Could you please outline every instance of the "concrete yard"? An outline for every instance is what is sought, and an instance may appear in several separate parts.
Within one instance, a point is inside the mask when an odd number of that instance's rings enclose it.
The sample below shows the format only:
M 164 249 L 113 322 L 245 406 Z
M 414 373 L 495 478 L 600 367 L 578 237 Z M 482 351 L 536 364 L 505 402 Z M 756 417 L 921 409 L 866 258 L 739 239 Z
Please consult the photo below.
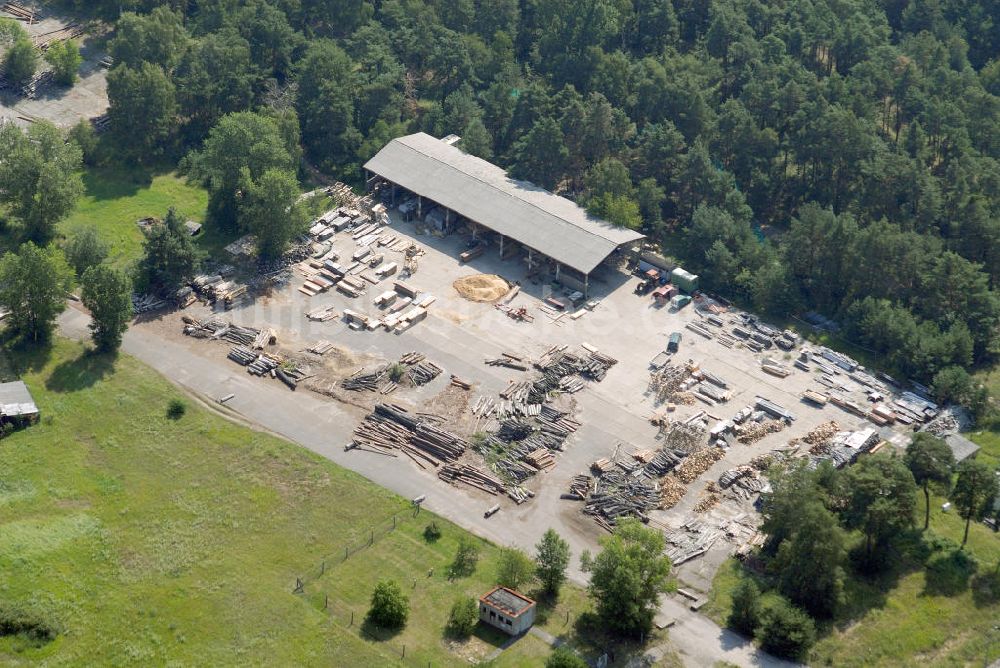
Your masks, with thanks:
M 295 289 L 304 279 L 296 274 L 285 288 L 219 314 L 239 324 L 275 327 L 282 350 L 300 351 L 319 340 L 327 340 L 372 364 L 378 360 L 390 361 L 409 351 L 419 351 L 446 371 L 424 388 L 398 391 L 385 400 L 417 408 L 447 388 L 450 373 L 475 384 L 466 394 L 471 405 L 480 395 L 497 395 L 510 381 L 526 378 L 532 373 L 484 365 L 483 360 L 509 352 L 535 359 L 553 345 L 586 343 L 619 360 L 603 380 L 570 397 L 583 428 L 572 435 L 555 468 L 525 483 L 538 496 L 519 506 L 504 498 L 500 515 L 485 520 L 482 515 L 498 498 L 448 486 L 403 458 L 391 459 L 363 452 L 342 452 L 365 409 L 300 392 L 291 396 L 282 385 L 253 379 L 283 401 L 310 406 L 312 411 L 342 413 L 336 428 L 323 437 L 324 451 L 337 451 L 336 461 L 359 470 L 373 465 L 391 480 L 388 486 L 414 496 L 430 488 L 445 492 L 483 532 L 508 542 L 530 545 L 552 524 L 568 535 L 577 551 L 593 547 L 602 530 L 581 512 L 582 503 L 558 499 L 575 475 L 588 472 L 589 464 L 602 457 L 611 457 L 620 443 L 623 455 L 638 449 L 658 447 L 658 430 L 648 419 L 654 412 L 663 410 L 648 393 L 648 360 L 664 349 L 670 331 L 684 332 L 677 360 L 692 360 L 727 381 L 733 396 L 729 402 L 709 408 L 702 404 L 680 405 L 671 417 L 680 420 L 702 409 L 724 420 L 762 395 L 792 411 L 798 418 L 788 427 L 751 445 L 733 444 L 724 457 L 690 485 L 684 498 L 672 509 L 652 512 L 651 519 L 671 528 L 696 515 L 716 524 L 752 511 L 748 503 L 726 502 L 700 516 L 692 511 L 706 485 L 724 472 L 801 436 L 822 422 L 836 420 L 844 430 L 863 427 L 865 421 L 830 405 L 820 410 L 799 400 L 801 392 L 816 385 L 808 373 L 797 370 L 782 380 L 761 371 L 759 361 L 763 356 L 781 357 L 781 350 L 755 354 L 746 349 L 728 348 L 684 328 L 685 323 L 701 318 L 692 305 L 676 313 L 652 306 L 649 298 L 632 294 L 636 279 L 621 272 L 604 271 L 592 294 L 599 306 L 574 321 L 567 314 L 555 321 L 538 309 L 551 287 L 524 282 L 523 264 L 517 259 L 500 261 L 494 248 L 465 266 L 456 260 L 467 240 L 458 234 L 444 239 L 417 234 L 413 225 L 393 218 L 391 232 L 409 237 L 427 251 L 418 260 L 420 269 L 406 282 L 437 297 L 428 318 L 401 334 L 351 330 L 340 320 L 311 322 L 304 313 L 326 305 L 378 315 L 371 299 L 392 286 L 393 276 L 353 300 L 333 290 L 310 298 Z M 525 307 L 535 316 L 532 323 L 515 322 L 488 303 L 473 303 L 461 297 L 451 285 L 456 278 L 479 273 L 494 273 L 524 285 L 512 305 Z M 225 346 L 183 337 L 179 313 L 158 316 L 134 328 L 136 332 L 164 338 L 189 354 L 216 360 L 229 375 L 243 377 L 242 369 L 225 360 Z M 708 556 L 680 566 L 680 578 L 690 587 L 706 592 L 715 568 L 734 546 L 722 540 Z M 355 250 L 348 232 L 334 237 L 334 246 L 344 258 Z M 241 409 L 239 392 L 229 405 L 254 420 L 260 420 L 255 410 Z M 196 306 L 182 312 L 190 316 L 207 318 L 208 308 Z M 275 419 L 261 422 L 282 433 L 291 428 Z M 382 248 L 387 262 L 403 260 Z
M 75 85 L 70 88 L 51 83 L 39 90 L 35 98 L 30 99 L 8 89 L 0 90 L 0 121 L 5 119 L 23 127 L 40 120 L 49 121 L 61 128 L 69 128 L 83 119 L 90 119 L 104 114 L 108 108 L 107 85 L 107 70 L 98 65 L 106 53 L 93 35 L 83 35 L 78 41 L 83 59 Z M 18 22 L 28 33 L 31 38 L 38 38 L 66 27 L 70 20 L 46 12 L 42 13 L 43 19 L 35 23 Z M 38 72 L 48 69 L 48 64 L 40 57 Z M 0 12 L 0 18 L 11 18 L 7 14 Z
M 834 420 L 845 430 L 866 426 L 865 421 L 831 405 L 819 409 L 800 401 L 802 391 L 817 387 L 812 373 L 797 370 L 782 380 L 760 370 L 760 359 L 768 354 L 791 365 L 776 349 L 760 354 L 703 338 L 683 326 L 702 317 L 691 305 L 678 312 L 652 306 L 651 297 L 632 294 L 637 279 L 610 269 L 598 275 L 590 296 L 599 304 L 576 320 L 565 314 L 556 320 L 539 309 L 552 288 L 525 280 L 523 264 L 517 259 L 499 260 L 495 247 L 464 266 L 456 259 L 468 240 L 462 235 L 440 238 L 418 234 L 413 225 L 394 218 L 387 232 L 408 237 L 425 250 L 416 273 L 405 282 L 437 297 L 426 319 L 402 333 L 352 330 L 339 318 L 324 322 L 311 322 L 305 314 L 323 306 L 379 314 L 371 299 L 393 286 L 394 275 L 354 300 L 332 290 L 310 298 L 296 290 L 305 280 L 296 271 L 284 287 L 237 305 L 228 312 L 196 304 L 182 311 L 143 315 L 126 336 L 124 349 L 210 401 L 234 394 L 219 410 L 230 411 L 301 444 L 409 498 L 426 495 L 425 506 L 494 541 L 530 550 L 547 528 L 554 527 L 569 540 L 575 555 L 595 549 L 604 530 L 582 512 L 583 503 L 559 499 L 575 475 L 585 473 L 598 458 L 658 447 L 658 430 L 648 418 L 660 408 L 648 392 L 650 359 L 665 348 L 670 332 L 684 332 L 676 360 L 691 360 L 726 380 L 733 395 L 729 402 L 710 407 L 700 403 L 678 406 L 671 418 L 682 419 L 702 409 L 724 420 L 762 396 L 790 410 L 797 418 L 790 426 L 751 445 L 732 444 L 721 459 L 688 486 L 686 494 L 675 507 L 650 513 L 652 524 L 670 530 L 693 518 L 718 528 L 741 516 L 752 526 L 757 521 L 749 501 L 725 500 L 703 514 L 693 510 L 708 484 L 717 481 L 720 474 L 802 436 L 821 423 Z M 450 411 L 460 411 L 482 395 L 496 395 L 512 380 L 526 379 L 534 373 L 484 365 L 484 360 L 508 352 L 535 359 L 554 345 L 585 343 L 618 360 L 604 380 L 568 397 L 582 427 L 570 437 L 554 468 L 525 482 L 537 495 L 522 505 L 464 487 L 452 487 L 407 460 L 358 450 L 344 451 L 354 429 L 376 400 L 383 400 L 433 412 L 436 398 L 450 396 Z M 321 339 L 335 343 L 344 359 L 339 377 L 416 350 L 445 370 L 431 384 L 378 398 L 366 392 L 355 401 L 343 402 L 303 389 L 293 393 L 276 381 L 253 377 L 225 358 L 228 345 L 183 336 L 181 315 L 205 320 L 213 315 L 241 324 L 276 328 L 281 352 L 298 353 Z M 686 609 L 690 602 L 678 597 L 664 601 L 661 615 L 686 628 L 679 648 L 692 665 L 720 660 L 741 664 L 771 664 L 773 660 L 746 643 L 736 643 L 707 619 Z M 512 306 L 526 308 L 535 317 L 532 323 L 516 322 L 488 303 L 473 303 L 461 297 L 451 285 L 459 277 L 491 272 L 524 285 Z M 722 537 L 707 554 L 675 568 L 682 587 L 703 598 L 719 565 L 737 546 Z M 63 318 L 63 330 L 84 335 L 85 315 L 69 310 Z M 349 233 L 340 233 L 332 240 L 341 257 L 349 257 L 355 249 Z M 474 384 L 470 392 L 448 387 L 450 373 Z M 483 511 L 499 501 L 502 510 L 487 520 Z M 402 255 L 379 248 L 389 262 L 402 262 Z M 584 582 L 576 557 L 570 575 Z

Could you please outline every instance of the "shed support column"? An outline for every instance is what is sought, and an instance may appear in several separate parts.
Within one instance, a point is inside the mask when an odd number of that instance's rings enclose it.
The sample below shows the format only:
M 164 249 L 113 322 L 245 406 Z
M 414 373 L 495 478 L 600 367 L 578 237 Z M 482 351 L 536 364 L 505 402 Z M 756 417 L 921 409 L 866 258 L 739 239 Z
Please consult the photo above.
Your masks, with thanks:
M 422 219 L 422 196 L 418 195 L 418 202 L 417 215 L 418 219 Z
M 501 233 L 500 237 L 499 252 L 499 256 L 502 261 L 503 258 L 505 237 Z
M 584 291 L 583 291 L 585 298 L 589 298 L 589 274 L 584 274 Z
M 529 246 L 528 250 L 527 263 L 529 271 L 533 268 L 533 257 L 532 250 Z
M 555 277 L 557 281 L 558 281 L 560 277 L 561 265 L 560 263 L 556 263 L 555 273 Z
M 391 184 L 391 199 L 393 207 L 395 207 L 397 202 L 396 197 L 396 191 L 397 187 L 395 183 L 393 181 Z

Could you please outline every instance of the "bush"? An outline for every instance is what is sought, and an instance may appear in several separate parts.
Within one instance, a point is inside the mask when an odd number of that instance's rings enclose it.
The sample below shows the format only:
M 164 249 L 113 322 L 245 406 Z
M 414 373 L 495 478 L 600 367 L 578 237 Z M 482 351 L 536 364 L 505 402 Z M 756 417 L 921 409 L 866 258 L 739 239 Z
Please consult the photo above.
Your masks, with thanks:
M 403 592 L 398 583 L 390 580 L 381 580 L 376 586 L 372 594 L 371 605 L 367 615 L 367 620 L 376 626 L 393 629 L 398 629 L 405 625 L 408 616 L 409 608 L 408 598 Z
M 447 628 L 450 633 L 455 636 L 464 638 L 470 636 L 479 621 L 478 606 L 476 599 L 469 597 L 461 597 L 455 601 L 450 611 Z
M 460 540 L 457 552 L 449 571 L 450 577 L 462 577 L 472 575 L 475 571 L 479 556 L 479 546 L 473 539 L 463 536 Z
M 184 416 L 186 412 L 186 405 L 181 399 L 173 399 L 168 403 L 167 413 L 167 417 L 173 420 L 177 420 Z
M 399 363 L 395 363 L 389 368 L 388 373 L 390 380 L 397 383 L 402 380 L 406 372 L 406 367 Z
M 753 636 L 760 624 L 762 611 L 759 588 L 752 579 L 746 578 L 741 580 L 733 594 L 731 611 L 727 619 L 727 624 L 735 630 L 749 636 Z
M 15 637 L 28 647 L 40 647 L 54 640 L 61 632 L 59 625 L 43 619 L 42 617 L 22 605 L 17 604 L 1 603 L 0 608 L 0 637 Z
M 814 643 L 816 634 L 813 620 L 803 611 L 784 600 L 780 600 L 768 608 L 764 614 L 762 622 L 757 631 L 757 637 L 763 649 L 780 657 L 796 660 L 802 659 Z
M 575 654 L 566 647 L 560 646 L 553 650 L 547 659 L 545 664 L 545 668 L 587 668 L 588 664 L 580 657 Z
M 435 542 L 441 538 L 442 533 L 436 522 L 432 522 L 426 526 L 423 532 L 423 537 L 428 542 Z

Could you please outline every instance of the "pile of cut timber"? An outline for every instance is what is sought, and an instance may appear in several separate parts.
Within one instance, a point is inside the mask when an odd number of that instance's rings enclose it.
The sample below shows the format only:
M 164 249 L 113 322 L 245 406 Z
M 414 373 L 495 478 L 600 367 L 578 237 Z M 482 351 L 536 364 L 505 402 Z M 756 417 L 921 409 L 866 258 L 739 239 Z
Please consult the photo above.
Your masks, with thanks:
M 0 6 L 0 10 L 11 15 L 17 20 L 23 21 L 31 24 L 37 22 L 40 18 L 38 14 L 33 10 L 16 2 L 9 1 Z
M 695 480 L 703 473 L 724 456 L 724 450 L 713 446 L 709 446 L 688 455 L 675 470 L 674 473 L 682 483 L 689 484 Z
M 757 422 L 751 421 L 742 425 L 737 425 L 734 430 L 737 435 L 737 439 L 740 443 L 747 444 L 752 444 L 770 434 L 780 432 L 784 426 L 784 422 L 777 420 L 768 420 L 761 422 Z
M 362 449 L 396 456 L 393 451 L 401 451 L 412 459 L 421 469 L 429 465 L 435 467 L 456 461 L 467 449 L 468 443 L 462 438 L 435 425 L 427 417 L 410 414 L 403 407 L 380 403 L 371 414 L 355 429 L 353 441 L 347 449 Z
M 687 489 L 685 485 L 673 475 L 667 475 L 660 481 L 661 489 L 661 500 L 660 509 L 668 509 L 679 503 L 686 493 Z
M 466 464 L 446 464 L 438 470 L 438 477 L 453 485 L 460 482 L 494 495 L 502 494 L 504 490 L 504 484 L 499 478 L 473 466 Z
M 809 445 L 815 445 L 825 443 L 835 436 L 840 429 L 839 424 L 835 421 L 829 421 L 819 425 L 803 436 L 800 440 Z

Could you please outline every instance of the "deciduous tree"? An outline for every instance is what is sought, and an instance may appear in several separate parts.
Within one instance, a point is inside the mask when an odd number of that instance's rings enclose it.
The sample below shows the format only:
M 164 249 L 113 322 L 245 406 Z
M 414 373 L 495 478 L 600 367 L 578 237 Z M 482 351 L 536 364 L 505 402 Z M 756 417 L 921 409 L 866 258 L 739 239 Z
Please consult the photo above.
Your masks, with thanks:
M 282 256 L 290 240 L 305 229 L 306 214 L 297 201 L 299 194 L 298 182 L 293 173 L 286 170 L 268 169 L 257 180 L 249 180 L 244 184 L 239 205 L 241 227 L 256 236 L 258 258 L 262 260 L 269 260 Z
M 967 459 L 958 465 L 958 475 L 953 489 L 950 498 L 955 505 L 959 515 L 965 520 L 965 527 L 963 536 L 962 547 L 967 543 L 970 524 L 973 519 L 979 520 L 986 516 L 998 494 L 998 485 L 997 476 L 988 464 L 973 459 Z
M 916 483 L 923 489 L 925 500 L 925 530 L 929 527 L 930 509 L 930 489 L 932 485 L 944 491 L 949 490 L 955 463 L 954 456 L 949 446 L 942 440 L 927 432 L 918 432 L 913 437 L 904 455 L 904 461 L 912 474 Z
M 402 628 L 406 623 L 409 611 L 409 599 L 403 592 L 399 584 L 392 580 L 381 580 L 376 585 L 373 591 L 370 608 L 367 614 L 367 619 L 376 626 L 393 629 Z
M 65 257 L 74 270 L 77 276 L 82 276 L 85 271 L 91 267 L 101 264 L 106 258 L 108 254 L 108 245 L 103 242 L 94 226 L 89 225 L 80 229 L 72 235 L 65 247 Z
M 497 584 L 513 589 L 519 589 L 532 582 L 535 576 L 535 564 L 529 556 L 519 549 L 510 547 L 502 549 L 498 558 L 496 580 Z
M 542 538 L 536 546 L 536 574 L 545 592 L 551 595 L 557 595 L 565 579 L 565 573 L 570 561 L 570 548 L 568 542 L 561 538 L 555 530 L 550 528 L 545 533 Z
M 50 45 L 45 54 L 45 59 L 52 67 L 55 80 L 62 85 L 69 86 L 73 85 L 77 79 L 77 75 L 82 59 L 79 48 L 73 40 L 63 40 Z
M 73 142 L 67 143 L 61 132 L 49 122 L 37 122 L 24 132 L 11 123 L 0 127 L 0 202 L 7 204 L 11 213 L 23 224 L 26 238 L 39 243 L 47 242 L 54 236 L 56 224 L 71 212 L 83 190 L 80 174 L 81 154 L 79 147 Z
M 0 304 L 11 312 L 7 320 L 8 327 L 25 339 L 35 342 L 47 340 L 52 332 L 56 317 L 65 309 L 66 295 L 72 284 L 72 271 L 66 262 L 61 250 L 54 246 L 42 249 L 29 241 L 21 245 L 17 253 L 7 252 L 0 260 Z
M 84 273 L 81 280 L 82 289 L 81 298 L 84 305 L 91 312 L 92 320 L 89 326 L 92 332 L 92 338 L 99 351 L 106 352 L 117 350 L 121 344 L 122 336 L 126 330 L 133 314 L 131 281 L 127 275 L 106 265 L 100 264 L 89 268 Z
M 617 523 L 614 534 L 601 540 L 602 550 L 594 557 L 585 552 L 581 558 L 584 570 L 590 573 L 589 592 L 595 600 L 598 615 L 608 628 L 618 633 L 635 636 L 649 632 L 660 594 L 667 591 L 671 562 L 663 553 L 665 545 L 662 533 L 644 526 L 637 520 L 630 519 Z

